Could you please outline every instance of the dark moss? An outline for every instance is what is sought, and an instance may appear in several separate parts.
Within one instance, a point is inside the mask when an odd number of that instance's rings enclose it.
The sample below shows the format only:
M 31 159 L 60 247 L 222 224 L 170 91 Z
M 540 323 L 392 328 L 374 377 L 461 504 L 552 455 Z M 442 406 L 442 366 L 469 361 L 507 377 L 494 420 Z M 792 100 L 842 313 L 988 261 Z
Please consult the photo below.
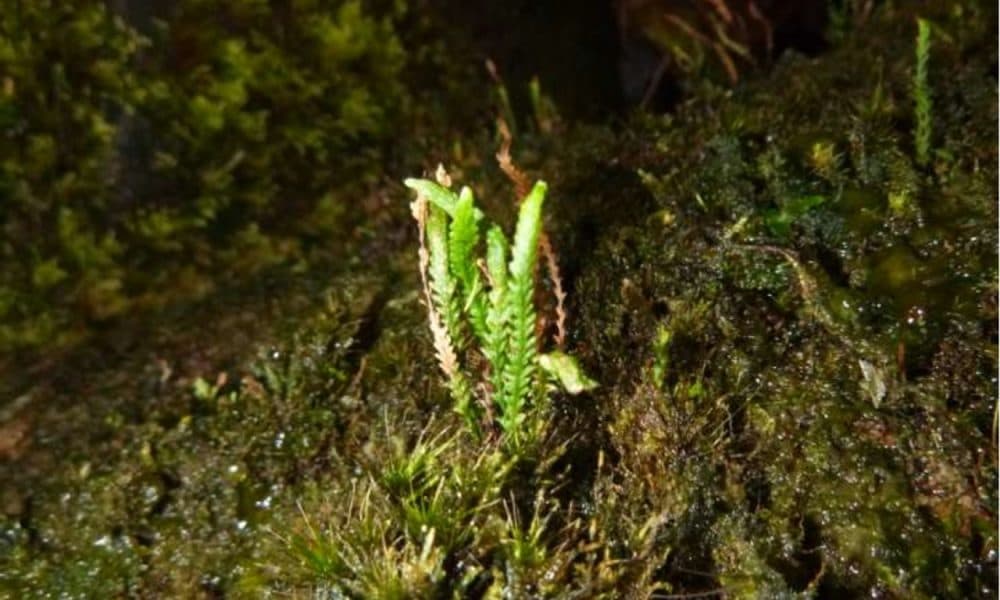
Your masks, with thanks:
M 960 597 L 987 593 L 994 586 L 996 537 L 978 533 L 994 519 L 996 470 L 982 454 L 990 446 L 995 332 L 981 329 L 992 313 L 981 303 L 996 287 L 996 159 L 961 159 L 948 131 L 968 130 L 988 154 L 995 143 L 970 132 L 996 120 L 996 111 L 942 90 L 935 122 L 943 128 L 933 174 L 915 167 L 909 142 L 907 78 L 912 40 L 911 21 L 899 13 L 818 60 L 786 59 L 767 80 L 737 91 L 730 97 L 689 103 L 670 119 L 643 123 L 656 146 L 635 165 L 656 199 L 655 219 L 608 229 L 576 286 L 582 338 L 603 375 L 621 378 L 640 355 L 649 357 L 657 325 L 672 332 L 665 391 L 655 414 L 690 407 L 719 437 L 698 455 L 706 468 L 692 472 L 659 464 L 634 466 L 624 453 L 619 468 L 668 485 L 702 488 L 705 501 L 684 503 L 689 516 L 707 534 L 693 547 L 677 545 L 663 575 L 681 590 L 702 591 L 717 586 L 742 597 L 778 597 L 797 591 L 826 594 Z M 941 26 L 957 33 L 939 54 L 938 70 L 978 71 L 986 82 L 996 50 L 955 63 L 968 25 L 941 15 Z M 607 419 L 633 431 L 661 429 L 661 422 L 629 415 L 650 410 L 645 395 L 628 395 L 608 408 Z M 953 361 L 971 370 L 960 389 L 934 365 Z M 688 444 L 667 438 L 652 443 L 657 452 L 683 459 Z M 674 505 L 664 502 L 634 511 L 651 514 Z M 685 575 L 692 570 L 712 575 L 697 583 Z

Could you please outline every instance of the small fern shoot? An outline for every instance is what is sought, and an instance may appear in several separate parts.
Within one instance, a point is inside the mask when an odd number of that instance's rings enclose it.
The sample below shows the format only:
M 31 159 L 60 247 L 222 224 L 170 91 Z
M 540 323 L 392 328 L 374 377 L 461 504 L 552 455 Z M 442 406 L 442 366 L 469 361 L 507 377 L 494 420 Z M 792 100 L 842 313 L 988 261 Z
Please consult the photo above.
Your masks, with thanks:
M 411 205 L 412 213 L 418 224 L 419 236 L 419 267 L 436 358 L 448 381 L 448 386 L 457 411 L 461 414 L 471 429 L 478 431 L 479 418 L 473 402 L 472 388 L 460 367 L 453 336 L 457 329 L 460 318 L 457 312 L 454 297 L 456 287 L 447 263 L 447 217 L 442 218 L 441 208 L 430 205 L 425 196 L 419 196 Z
M 509 336 L 507 329 L 508 316 L 506 312 L 506 303 L 508 279 L 507 272 L 507 265 L 509 253 L 509 242 L 501 229 L 497 226 L 492 226 L 487 233 L 487 271 L 490 281 L 490 290 L 488 296 L 487 321 L 487 335 L 483 345 L 483 353 L 491 367 L 490 382 L 495 398 L 504 388 L 504 374 L 508 357 Z
M 420 232 L 420 267 L 436 354 L 457 411 L 477 435 L 484 426 L 498 425 L 511 449 L 530 441 L 525 424 L 547 400 L 550 381 L 572 394 L 592 389 L 597 384 L 585 376 L 574 358 L 559 352 L 540 354 L 534 301 L 539 244 L 542 233 L 542 210 L 547 190 L 545 182 L 537 182 L 521 203 L 512 244 L 499 226 L 487 224 L 484 215 L 476 206 L 472 190 L 465 186 L 458 195 L 439 183 L 420 179 L 407 179 L 404 183 L 418 194 L 413 208 Z M 473 379 L 462 365 L 487 364 Z M 485 227 L 485 261 L 478 257 Z M 478 354 L 486 361 L 471 359 L 470 354 Z M 447 177 L 439 179 L 450 185 Z

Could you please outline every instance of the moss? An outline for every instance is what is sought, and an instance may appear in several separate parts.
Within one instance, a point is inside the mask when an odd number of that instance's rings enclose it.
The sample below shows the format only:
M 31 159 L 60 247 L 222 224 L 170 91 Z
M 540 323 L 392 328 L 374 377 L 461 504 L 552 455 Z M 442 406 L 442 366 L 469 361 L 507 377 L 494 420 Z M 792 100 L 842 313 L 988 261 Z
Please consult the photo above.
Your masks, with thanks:
M 996 536 L 977 533 L 977 522 L 990 521 L 996 470 L 977 461 L 989 439 L 992 405 L 990 334 L 982 328 L 992 313 L 980 301 L 996 287 L 996 211 L 972 209 L 994 195 L 995 161 L 974 167 L 949 152 L 932 175 L 920 168 L 899 115 L 906 110 L 907 18 L 887 12 L 865 33 L 816 61 L 788 58 L 766 81 L 745 87 L 724 102 L 713 98 L 689 103 L 670 119 L 641 122 L 652 141 L 635 166 L 656 202 L 649 214 L 672 217 L 611 228 L 602 234 L 575 287 L 581 316 L 580 340 L 587 340 L 593 362 L 616 374 L 626 369 L 620 358 L 640 352 L 653 365 L 665 362 L 654 351 L 658 326 L 671 331 L 664 397 L 652 406 L 646 392 L 636 393 L 601 411 L 610 422 L 627 421 L 610 432 L 620 447 L 618 468 L 642 480 L 702 491 L 680 503 L 713 532 L 693 546 L 678 544 L 659 572 L 675 591 L 703 591 L 719 587 L 740 597 L 780 597 L 798 593 L 959 597 L 988 588 Z M 636 465 L 631 457 L 648 444 L 646 453 L 682 457 L 708 441 L 655 433 L 673 411 L 691 411 L 681 422 L 715 434 L 714 445 L 697 453 L 706 468 L 689 471 L 657 461 Z M 970 131 L 997 117 L 994 109 L 953 99 L 940 118 L 959 130 Z M 958 388 L 941 380 L 935 364 L 968 359 L 980 369 Z M 647 490 L 648 516 L 678 504 Z M 987 71 L 996 54 L 954 65 L 953 69 Z M 927 498 L 928 479 L 950 488 L 935 500 Z M 938 420 L 961 404 L 961 425 Z M 956 196 L 949 191 L 952 179 L 975 183 Z M 975 231 L 976 242 L 958 241 L 961 231 Z M 857 112 L 880 93 L 879 107 Z M 962 29 L 961 23 L 942 16 L 948 27 Z M 965 209 L 947 208 L 961 196 Z M 958 351 L 968 341 L 980 351 Z M 685 574 L 707 573 L 700 582 Z M 837 98 L 819 99 L 832 88 Z M 994 143 L 977 137 L 983 150 Z
M 708 87 L 670 116 L 637 115 L 617 129 L 560 123 L 552 135 L 524 130 L 516 146 L 523 169 L 550 182 L 548 231 L 560 253 L 570 300 L 570 348 L 602 387 L 575 398 L 553 395 L 548 433 L 531 456 L 511 462 L 487 440 L 477 445 L 466 434 L 439 378 L 418 293 L 413 234 L 401 188 L 360 202 L 367 225 L 347 232 L 335 270 L 291 270 L 250 288 L 208 290 L 200 306 L 174 307 L 144 329 L 116 330 L 52 368 L 24 372 L 3 384 L 17 401 L 0 413 L 6 460 L 0 464 L 0 595 L 247 595 L 320 593 L 345 597 L 635 597 L 712 592 L 737 597 L 970 597 L 996 595 L 996 469 L 989 452 L 995 407 L 996 218 L 995 87 L 988 84 L 997 53 L 983 25 L 996 10 L 969 2 L 923 15 L 947 35 L 935 40 L 929 79 L 935 101 L 932 151 L 926 168 L 916 162 L 908 90 L 912 51 L 912 5 L 880 8 L 865 28 L 844 34 L 842 45 L 815 59 L 787 55 L 769 75 L 731 91 Z M 487 161 L 494 141 L 485 133 L 438 152 L 458 163 L 450 170 L 496 204 L 483 209 L 514 221 L 508 182 Z M 255 255 L 282 251 L 268 229 L 241 222 L 232 230 Z M 69 260 L 34 266 L 31 279 L 54 290 L 73 276 Z M 289 251 L 309 254 L 324 230 L 317 225 Z M 170 247 L 170 221 L 149 220 L 150 235 Z M 80 257 L 109 242 L 94 234 L 78 245 Z M 237 86 L 215 91 L 216 100 L 240 104 Z M 339 220 L 328 195 L 315 214 Z M 952 73 L 962 85 L 948 87 L 934 73 Z M 196 271 L 184 285 L 200 287 Z
M 0 187 L 7 198 L 0 275 L 0 350 L 67 346 L 117 318 L 197 297 L 203 286 L 174 285 L 175 281 L 225 271 L 245 280 L 277 264 L 310 264 L 328 236 L 341 236 L 363 212 L 358 201 L 378 178 L 378 165 L 406 160 L 422 134 L 415 133 L 438 119 L 408 78 L 406 68 L 428 70 L 441 61 L 434 47 L 417 47 L 432 25 L 411 22 L 404 2 L 367 4 L 354 0 L 316 1 L 292 8 L 253 3 L 241 7 L 195 0 L 171 4 L 162 21 L 143 38 L 106 7 L 86 2 L 38 3 L 5 12 L 0 26 L 6 33 L 0 56 L 5 75 L 0 102 L 0 127 L 4 128 L 5 161 L 0 167 Z M 397 33 L 406 21 L 407 43 Z
M 337 459 L 341 433 L 348 428 L 359 366 L 358 344 L 364 344 L 369 311 L 377 304 L 379 281 L 344 276 L 321 309 L 277 343 L 259 345 L 260 357 L 246 356 L 219 374 L 180 372 L 162 361 L 157 369 L 140 368 L 130 379 L 111 384 L 105 372 L 96 380 L 113 395 L 110 399 L 99 392 L 87 399 L 87 410 L 66 419 L 57 415 L 39 417 L 51 431 L 51 440 L 37 440 L 19 470 L 2 474 L 12 484 L 5 499 L 3 566 L 0 590 L 19 597 L 109 595 L 156 593 L 187 596 L 231 590 L 250 573 L 257 561 L 274 515 L 295 512 L 289 491 L 311 473 Z M 36 390 L 37 402 L 58 402 L 59 396 Z M 75 440 L 80 425 L 90 439 Z

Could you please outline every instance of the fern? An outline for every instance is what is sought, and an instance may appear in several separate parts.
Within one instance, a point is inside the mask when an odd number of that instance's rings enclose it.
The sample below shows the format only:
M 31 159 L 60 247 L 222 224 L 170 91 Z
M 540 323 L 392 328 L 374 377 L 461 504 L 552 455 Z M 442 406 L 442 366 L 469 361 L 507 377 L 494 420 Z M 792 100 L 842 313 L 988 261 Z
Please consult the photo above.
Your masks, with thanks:
M 482 344 L 486 336 L 486 307 L 483 295 L 482 279 L 475 261 L 475 249 L 479 243 L 480 236 L 475 216 L 474 197 L 470 188 L 464 187 L 456 204 L 449 233 L 449 264 L 452 272 L 460 283 L 463 291 L 463 311 L 468 313 L 471 329 Z
M 457 282 L 449 266 L 448 222 L 446 214 L 435 206 L 431 206 L 427 223 L 427 236 L 430 255 L 429 278 L 434 304 L 454 342 L 462 349 L 461 318 L 457 297 Z
M 487 319 L 487 338 L 483 346 L 483 353 L 491 367 L 491 377 L 490 381 L 495 398 L 501 395 L 504 389 L 503 377 L 508 356 L 509 336 L 507 328 L 508 316 L 506 310 L 507 278 L 507 264 L 509 252 L 509 242 L 499 227 L 493 225 L 487 234 L 487 271 L 489 275 L 491 288 L 488 298 Z
M 450 270 L 449 259 L 450 251 L 447 233 L 448 229 L 447 214 L 438 206 L 430 205 L 426 222 L 426 233 L 429 252 L 428 281 L 431 306 L 431 324 L 439 361 L 449 380 L 449 386 L 455 405 L 455 409 L 471 427 L 477 427 L 478 415 L 473 401 L 472 390 L 467 378 L 459 367 L 456 351 L 461 351 L 464 344 L 460 310 L 457 299 L 457 281 Z M 437 321 L 438 317 L 443 328 L 439 331 Z
M 541 227 L 541 210 L 547 188 L 545 182 L 538 182 L 521 205 L 515 233 L 509 270 L 509 280 L 504 304 L 507 312 L 506 319 L 510 349 L 510 359 L 503 370 L 503 388 L 497 391 L 496 401 L 500 410 L 499 420 L 502 428 L 516 443 L 518 428 L 524 417 L 524 408 L 529 399 L 530 388 L 536 365 L 537 347 L 535 332 L 535 313 L 533 304 L 534 276 L 537 259 L 538 240 Z
M 512 246 L 498 225 L 490 225 L 486 233 L 485 282 L 477 255 L 482 236 L 480 227 L 485 217 L 476 206 L 472 190 L 464 187 L 458 195 L 442 185 L 426 180 L 408 179 L 404 183 L 418 194 L 414 213 L 421 231 L 421 273 L 425 284 L 431 328 L 439 363 L 445 372 L 455 407 L 476 434 L 480 431 L 481 411 L 474 398 L 472 380 L 460 364 L 477 364 L 468 355 L 479 352 L 489 367 L 479 374 L 482 405 L 496 409 L 495 419 L 511 447 L 519 448 L 526 439 L 525 420 L 548 398 L 545 377 L 573 394 L 592 389 L 595 383 L 584 375 L 574 359 L 559 352 L 539 355 L 534 301 L 539 242 L 542 232 L 542 209 L 547 189 L 546 183 L 538 181 L 521 203 Z M 470 338 L 479 344 L 469 348 Z M 419 209 L 426 204 L 426 214 Z
M 453 192 L 437 183 L 428 180 L 411 178 L 405 180 L 404 184 L 446 212 L 448 216 L 454 218 L 459 202 L 459 198 Z M 484 216 L 480 209 L 473 207 L 473 216 L 478 223 Z

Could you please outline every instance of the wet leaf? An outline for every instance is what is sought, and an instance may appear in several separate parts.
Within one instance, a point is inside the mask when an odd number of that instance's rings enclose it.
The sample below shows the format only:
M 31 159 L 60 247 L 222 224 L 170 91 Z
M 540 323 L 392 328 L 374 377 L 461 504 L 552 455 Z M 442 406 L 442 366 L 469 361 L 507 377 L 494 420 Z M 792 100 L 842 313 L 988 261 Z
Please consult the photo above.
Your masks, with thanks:
M 558 381 L 563 388 L 571 394 L 575 395 L 585 391 L 593 390 L 598 386 L 597 382 L 587 376 L 574 357 L 558 351 L 539 355 L 539 364 L 545 372 Z

